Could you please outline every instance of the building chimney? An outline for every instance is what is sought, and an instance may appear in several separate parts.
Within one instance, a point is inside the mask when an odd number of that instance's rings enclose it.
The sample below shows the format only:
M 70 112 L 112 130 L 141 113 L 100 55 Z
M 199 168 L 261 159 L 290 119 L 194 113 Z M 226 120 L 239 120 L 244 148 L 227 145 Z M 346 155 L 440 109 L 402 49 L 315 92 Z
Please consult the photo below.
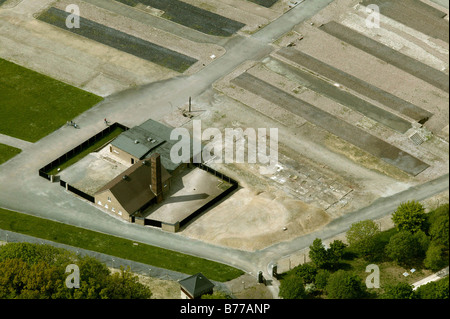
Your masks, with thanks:
M 162 185 L 162 180 L 161 159 L 159 154 L 157 153 L 156 153 L 151 156 L 150 162 L 151 160 L 151 188 L 154 193 L 155 193 L 156 197 L 157 203 L 159 203 L 163 200 Z

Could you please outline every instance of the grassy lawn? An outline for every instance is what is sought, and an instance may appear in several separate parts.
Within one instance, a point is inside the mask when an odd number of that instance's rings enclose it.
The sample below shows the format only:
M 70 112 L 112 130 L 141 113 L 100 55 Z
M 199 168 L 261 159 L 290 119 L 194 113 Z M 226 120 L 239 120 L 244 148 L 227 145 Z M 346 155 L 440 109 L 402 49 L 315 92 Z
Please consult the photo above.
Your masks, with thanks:
M 101 101 L 102 98 L 51 78 L 2 59 L 0 59 L 0 98 L 1 102 L 0 133 L 11 136 L 31 142 L 35 142 L 49 134 Z
M 391 261 L 385 261 L 381 262 L 374 262 L 380 269 L 380 289 L 367 289 L 372 293 L 379 295 L 383 293 L 386 286 L 390 285 L 394 285 L 400 282 L 404 282 L 410 284 L 412 284 L 434 273 L 433 271 L 423 268 L 423 266 L 413 266 L 416 270 L 413 274 L 410 270 L 412 268 L 404 268 Z M 370 274 L 364 271 L 368 265 L 373 263 L 364 260 L 363 258 L 356 258 L 358 259 L 344 261 L 343 269 L 348 270 L 357 275 L 364 281 Z M 410 274 L 406 277 L 402 274 L 406 272 Z
M 14 147 L 8 146 L 9 145 L 0 144 L 0 165 L 7 161 L 16 155 L 22 152 L 21 151 L 21 150 Z
M 385 286 L 394 285 L 400 282 L 404 282 L 410 284 L 412 284 L 434 273 L 433 271 L 426 269 L 423 265 L 423 261 L 419 261 L 416 265 L 406 268 L 399 266 L 396 262 L 388 260 L 383 260 L 375 262 L 370 262 L 363 259 L 365 258 L 352 258 L 353 253 L 350 246 L 345 249 L 347 258 L 343 258 L 340 268 L 351 272 L 359 276 L 364 282 L 369 273 L 365 271 L 367 266 L 370 264 L 375 264 L 379 267 L 380 273 L 380 288 L 376 289 L 368 289 L 370 293 L 375 293 L 377 296 L 383 293 Z M 388 244 L 390 237 L 399 232 L 394 228 L 381 232 L 381 240 Z M 406 271 L 409 275 L 407 277 L 403 276 Z M 412 267 L 417 270 L 415 272 L 411 272 Z
M 133 245 L 133 241 L 80 228 L 57 222 L 3 209 L 0 208 L 0 229 L 16 232 L 64 244 L 107 254 L 114 256 L 180 272 L 188 274 L 193 274 L 201 272 L 207 277 L 212 280 L 223 282 L 236 278 L 243 274 L 241 270 L 222 264 L 196 257 L 140 243 L 137 246 Z
M 79 153 L 63 162 L 58 166 L 46 173 L 50 175 L 55 175 L 57 174 L 66 168 L 74 164 L 86 156 L 90 153 L 93 152 L 122 133 L 124 130 L 118 127 L 116 128 L 107 135 L 106 135 L 95 143 L 89 147 L 83 150 Z M 58 168 L 61 170 L 58 172 Z

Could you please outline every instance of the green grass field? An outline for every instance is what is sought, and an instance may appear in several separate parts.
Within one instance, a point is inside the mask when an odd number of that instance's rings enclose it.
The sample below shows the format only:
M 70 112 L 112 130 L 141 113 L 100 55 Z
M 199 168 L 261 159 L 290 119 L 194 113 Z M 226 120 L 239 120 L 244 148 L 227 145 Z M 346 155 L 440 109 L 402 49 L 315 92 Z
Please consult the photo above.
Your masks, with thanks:
M 32 216 L 3 209 L 0 208 L 0 229 L 11 231 L 36 237 L 72 246 L 94 251 L 163 268 L 188 274 L 193 274 L 201 272 L 207 277 L 212 280 L 223 282 L 236 278 L 243 274 L 241 270 L 222 264 L 204 259 L 140 243 L 136 246 L 132 241 L 113 236 L 100 233 L 77 227 Z
M 102 98 L 51 78 L 2 59 L 0 59 L 0 98 L 1 104 L 0 133 L 31 142 L 35 142 L 49 134 L 101 101 Z
M 0 165 L 7 161 L 18 154 L 21 153 L 21 150 L 7 145 L 1 144 L 0 145 Z

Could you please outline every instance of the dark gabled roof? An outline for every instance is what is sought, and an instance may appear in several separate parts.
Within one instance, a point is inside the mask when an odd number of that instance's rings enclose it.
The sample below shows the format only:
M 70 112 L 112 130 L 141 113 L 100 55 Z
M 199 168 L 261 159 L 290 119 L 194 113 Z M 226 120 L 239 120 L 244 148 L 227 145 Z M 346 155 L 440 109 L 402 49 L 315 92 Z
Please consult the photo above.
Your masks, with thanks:
M 207 292 L 212 291 L 210 290 L 214 288 L 214 284 L 205 277 L 202 273 L 199 273 L 179 281 L 179 283 L 185 291 L 189 293 L 192 297 L 196 298 Z
M 151 182 L 151 176 L 152 172 L 150 158 L 139 161 L 109 182 L 96 192 L 96 195 L 108 190 L 110 191 L 124 209 L 130 214 L 136 212 L 149 202 L 156 196 L 150 188 Z M 166 182 L 171 176 L 161 164 L 162 183 Z
M 111 144 L 116 147 L 139 159 L 147 158 L 155 153 L 159 153 L 161 156 L 161 163 L 170 172 L 174 171 L 180 164 L 173 163 L 170 159 L 170 152 L 173 146 L 177 141 L 170 140 L 172 129 L 156 121 L 150 119 L 138 126 L 132 128 L 119 135 Z

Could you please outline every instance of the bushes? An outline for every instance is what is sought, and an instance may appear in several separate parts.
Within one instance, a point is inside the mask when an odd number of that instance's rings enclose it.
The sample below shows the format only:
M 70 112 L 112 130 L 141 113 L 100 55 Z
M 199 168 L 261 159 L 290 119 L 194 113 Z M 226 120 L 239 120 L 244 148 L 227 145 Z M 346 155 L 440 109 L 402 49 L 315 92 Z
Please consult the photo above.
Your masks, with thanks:
M 385 261 L 392 260 L 405 267 L 413 265 L 420 266 L 424 266 L 429 269 L 438 270 L 448 265 L 449 212 L 449 208 L 448 204 L 443 205 L 428 214 L 424 214 L 424 209 L 420 203 L 414 201 L 410 201 L 400 205 L 393 215 L 392 219 L 396 227 L 392 231 L 380 232 L 377 224 L 369 219 L 352 224 L 346 235 L 346 237 L 350 245 L 350 250 L 354 252 L 359 256 L 369 261 Z
M 304 284 L 303 278 L 299 276 L 294 273 L 291 273 L 285 278 L 281 281 L 279 292 L 279 296 L 285 299 L 302 299 L 306 298 L 306 294 Z
M 323 290 L 326 288 L 328 281 L 329 278 L 331 274 L 328 270 L 327 270 L 322 269 L 318 270 L 314 280 L 315 282 L 316 288 L 319 289 Z
M 305 284 L 313 283 L 315 279 L 315 277 L 317 273 L 317 268 L 315 267 L 311 264 L 305 264 L 297 266 L 293 269 L 293 273 L 297 275 L 299 277 L 303 278 Z
M 385 291 L 381 296 L 382 299 L 414 299 L 414 292 L 412 286 L 406 283 L 402 282 L 399 283 L 395 285 L 390 285 L 385 288 Z
M 381 232 L 377 224 L 372 221 L 361 221 L 352 225 L 346 236 L 350 244 L 347 248 L 341 241 L 333 241 L 328 249 L 323 244 L 320 238 L 315 239 L 310 247 L 310 253 L 311 263 L 299 266 L 290 271 L 288 279 L 300 281 L 303 289 L 305 284 L 313 285 L 317 290 L 311 292 L 306 289 L 306 296 L 310 298 L 318 295 L 323 298 L 342 299 L 376 298 L 391 299 L 432 299 L 449 298 L 448 278 L 420 287 L 414 292 L 412 286 L 405 282 L 397 266 L 393 265 L 392 261 L 404 267 L 413 266 L 419 270 L 425 267 L 434 271 L 444 268 L 448 263 L 448 231 L 440 226 L 448 224 L 449 207 L 447 203 L 426 215 L 426 219 L 419 218 L 420 224 L 413 217 L 409 227 L 405 225 Z M 394 269 L 398 274 L 388 274 L 382 278 L 381 290 L 367 290 L 362 279 L 358 275 L 363 276 L 367 265 L 367 260 L 376 260 L 384 262 L 383 269 Z M 415 203 L 413 211 L 421 211 Z M 359 258 L 347 264 L 346 260 L 354 259 Z M 403 209 L 409 205 L 403 205 Z
M 414 201 L 410 201 L 401 204 L 393 214 L 392 219 L 393 222 L 398 231 L 407 231 L 413 233 L 421 230 L 425 230 L 426 224 L 426 216 L 424 207 L 418 202 Z
M 408 266 L 412 265 L 415 260 L 424 257 L 427 250 L 429 241 L 425 234 L 421 231 L 414 234 L 407 231 L 401 231 L 390 238 L 389 244 L 385 247 L 386 254 L 389 258 L 395 261 L 400 265 L 404 266 Z
M 446 277 L 434 282 L 431 282 L 422 286 L 418 287 L 415 293 L 416 298 L 421 299 L 449 299 L 449 276 Z
M 340 260 L 343 255 L 346 245 L 342 241 L 338 240 L 333 241 L 328 249 L 325 248 L 323 244 L 321 239 L 317 238 L 310 247 L 309 256 L 317 268 L 322 268 L 333 269 L 338 265 Z
M 342 270 L 339 270 L 329 276 L 326 288 L 327 296 L 332 299 L 358 299 L 366 297 L 367 293 L 366 288 L 362 282 L 361 278 L 355 275 L 350 272 Z
M 68 251 L 50 246 L 24 243 L 18 244 L 10 243 L 0 248 L 0 270 L 0 299 L 125 299 L 149 299 L 152 292 L 145 286 L 139 283 L 137 277 L 133 276 L 128 270 L 121 269 L 120 273 L 111 274 L 106 265 L 91 257 L 79 257 Z M 65 272 L 66 266 L 73 263 L 77 264 L 80 271 L 80 287 L 76 289 L 67 288 L 65 282 L 68 275 Z
M 437 209 L 429 214 L 428 222 L 429 228 L 429 233 L 433 244 L 442 246 L 448 250 L 449 248 L 449 206 L 450 205 L 446 204 L 441 206 Z
M 359 256 L 363 257 L 368 260 L 375 260 L 381 257 L 384 244 L 381 240 L 380 233 L 380 229 L 378 225 L 374 221 L 370 220 L 365 220 L 352 224 L 350 228 L 346 233 L 346 237 L 349 244 L 352 248 Z
M 446 253 L 446 251 L 445 247 L 440 245 L 432 244 L 428 249 L 426 253 L 426 257 L 424 261 L 424 263 L 425 267 L 434 271 L 437 271 L 443 268 L 447 265 L 448 265 L 448 253 Z

